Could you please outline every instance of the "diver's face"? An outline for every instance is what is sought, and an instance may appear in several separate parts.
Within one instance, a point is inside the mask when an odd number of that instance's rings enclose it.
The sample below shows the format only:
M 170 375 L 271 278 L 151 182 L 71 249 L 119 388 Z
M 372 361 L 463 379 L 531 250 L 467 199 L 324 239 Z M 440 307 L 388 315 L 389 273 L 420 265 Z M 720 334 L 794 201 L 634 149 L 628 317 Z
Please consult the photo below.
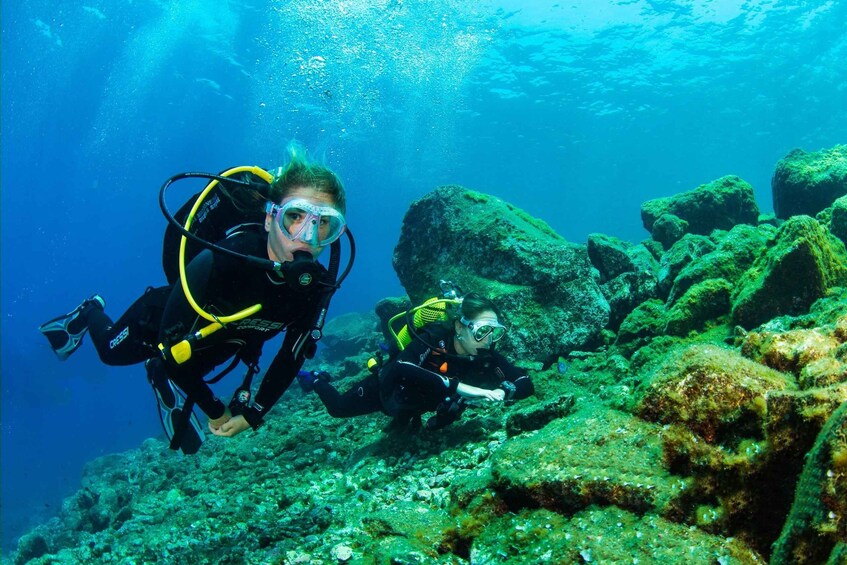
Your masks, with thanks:
M 481 350 L 490 348 L 494 340 L 494 333 L 490 332 L 479 340 L 475 339 L 473 330 L 459 321 L 455 321 L 455 328 L 457 341 L 456 348 L 457 352 L 461 354 L 475 356 Z M 470 321 L 473 325 L 477 326 L 489 324 L 494 325 L 499 325 L 499 321 L 495 312 L 486 309 Z
M 268 233 L 268 255 L 271 260 L 281 262 L 293 260 L 293 254 L 297 251 L 304 251 L 310 253 L 314 259 L 322 252 L 325 247 L 315 243 L 318 237 L 312 238 L 310 242 L 300 238 L 292 239 L 290 233 L 295 233 L 299 231 L 301 226 L 297 225 L 301 218 L 293 212 L 283 213 L 279 210 L 275 212 L 266 214 L 265 228 Z M 289 192 L 280 204 L 280 208 L 295 200 L 302 200 L 316 207 L 328 207 L 335 208 L 335 202 L 332 196 L 311 187 L 304 186 L 295 188 Z M 318 226 L 316 230 L 324 230 L 324 226 Z

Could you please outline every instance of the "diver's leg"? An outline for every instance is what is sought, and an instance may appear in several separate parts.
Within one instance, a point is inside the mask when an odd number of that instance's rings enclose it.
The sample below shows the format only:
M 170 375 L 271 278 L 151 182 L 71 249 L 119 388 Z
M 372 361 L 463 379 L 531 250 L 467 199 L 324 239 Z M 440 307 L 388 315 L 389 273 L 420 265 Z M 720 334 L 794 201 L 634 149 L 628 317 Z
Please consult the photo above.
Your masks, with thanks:
M 379 381 L 375 375 L 370 375 L 342 394 L 338 392 L 336 388 L 324 379 L 318 379 L 314 384 L 315 391 L 331 416 L 339 418 L 353 417 L 372 413 L 380 411 L 381 405 L 379 394 Z
M 107 365 L 128 365 L 138 363 L 159 354 L 156 344 L 159 321 L 164 304 L 170 292 L 170 286 L 148 290 L 114 323 L 102 309 L 92 309 L 86 313 L 86 320 L 91 338 L 101 360 Z

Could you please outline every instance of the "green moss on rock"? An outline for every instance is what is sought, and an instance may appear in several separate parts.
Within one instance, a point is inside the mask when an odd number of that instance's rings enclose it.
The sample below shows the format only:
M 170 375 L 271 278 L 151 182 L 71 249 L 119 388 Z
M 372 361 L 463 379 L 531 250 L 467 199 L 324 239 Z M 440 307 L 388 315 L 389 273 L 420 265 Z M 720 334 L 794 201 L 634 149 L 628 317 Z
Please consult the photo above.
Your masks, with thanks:
M 772 183 L 773 202 L 776 215 L 782 219 L 797 215 L 814 215 L 831 205 L 835 200 L 847 193 L 847 145 L 838 145 L 830 149 L 807 153 L 800 149 L 793 150 L 777 164 Z
M 807 216 L 796 216 L 787 221 L 779 230 L 766 252 L 761 255 L 739 281 L 733 300 L 732 316 L 735 322 L 747 328 L 752 328 L 780 315 L 795 315 L 805 313 L 816 300 L 825 296 L 831 288 L 845 284 L 847 280 L 847 254 L 844 244 L 826 232 L 816 220 Z
M 756 224 L 759 213 L 752 186 L 737 176 L 725 176 L 688 192 L 645 202 L 641 208 L 642 221 L 645 228 L 652 233 L 656 221 L 663 215 L 670 214 L 688 222 L 688 233 L 708 235 L 715 229 L 728 230 L 738 224 Z

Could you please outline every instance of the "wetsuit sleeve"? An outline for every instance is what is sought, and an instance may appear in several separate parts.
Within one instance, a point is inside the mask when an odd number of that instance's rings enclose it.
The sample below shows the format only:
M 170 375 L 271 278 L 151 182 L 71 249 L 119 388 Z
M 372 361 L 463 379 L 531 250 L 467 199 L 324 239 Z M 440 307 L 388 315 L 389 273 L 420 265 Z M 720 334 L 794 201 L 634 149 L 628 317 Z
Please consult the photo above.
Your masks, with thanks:
M 169 362 L 166 367 L 167 374 L 197 405 L 210 419 L 218 418 L 224 414 L 226 407 L 214 394 L 210 387 L 204 382 L 203 377 L 207 370 L 194 359 L 190 359 L 183 364 L 179 365 Z M 181 285 L 177 282 L 171 292 L 163 313 L 159 338 L 161 343 L 170 344 L 176 343 L 186 336 L 197 317 L 184 295 Z M 213 270 L 213 254 L 209 251 L 202 251 L 186 268 L 186 277 L 195 301 L 202 304 L 208 290 Z
M 501 387 L 507 394 L 506 400 L 521 400 L 534 394 L 534 385 L 531 379 L 525 370 L 519 368 L 510 363 L 506 358 L 498 354 L 497 359 L 496 371 L 503 381 Z
M 243 415 L 253 429 L 257 429 L 263 422 L 263 418 L 290 385 L 305 361 L 306 355 L 314 346 L 314 342 L 310 336 L 308 330 L 292 327 L 287 330 L 282 346 L 269 367 L 267 372 L 260 385 L 253 404 L 244 411 Z

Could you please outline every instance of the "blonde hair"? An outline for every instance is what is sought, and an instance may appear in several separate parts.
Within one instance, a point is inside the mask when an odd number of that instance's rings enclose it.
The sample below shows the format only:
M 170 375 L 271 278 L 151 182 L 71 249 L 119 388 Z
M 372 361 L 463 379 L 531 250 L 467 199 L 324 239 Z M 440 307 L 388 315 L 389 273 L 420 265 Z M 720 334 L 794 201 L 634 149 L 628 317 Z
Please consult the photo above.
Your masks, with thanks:
M 279 203 L 293 190 L 300 187 L 310 187 L 333 198 L 335 206 L 342 214 L 346 213 L 346 200 L 345 191 L 341 181 L 336 173 L 324 165 L 311 160 L 305 148 L 295 141 L 291 141 L 286 148 L 289 158 L 288 164 L 284 166 L 271 184 L 270 197 L 275 203 Z

